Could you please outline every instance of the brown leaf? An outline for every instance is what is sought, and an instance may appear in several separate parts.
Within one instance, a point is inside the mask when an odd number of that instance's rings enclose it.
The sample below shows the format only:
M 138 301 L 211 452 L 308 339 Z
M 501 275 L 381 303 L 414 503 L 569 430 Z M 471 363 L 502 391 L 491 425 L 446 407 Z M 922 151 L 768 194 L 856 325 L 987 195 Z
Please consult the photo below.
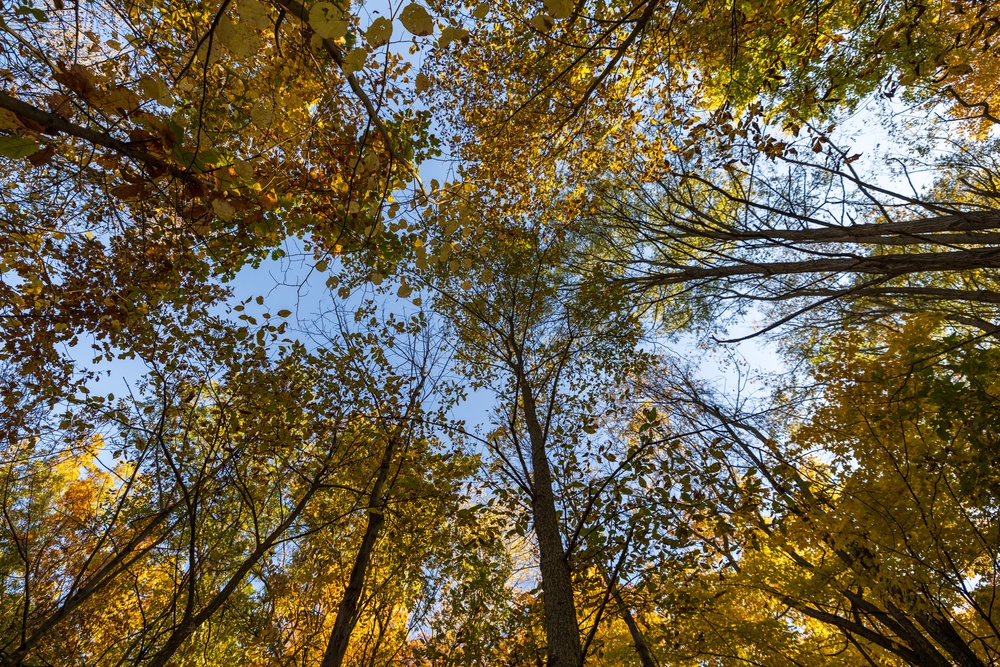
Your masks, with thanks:
M 145 190 L 145 186 L 141 184 L 130 184 L 128 185 L 122 185 L 111 189 L 110 193 L 114 196 L 121 199 L 131 199 L 143 194 Z
M 55 147 L 48 145 L 42 149 L 25 158 L 34 166 L 39 167 L 49 162 L 55 154 Z
M 94 78 L 86 68 L 79 64 L 75 64 L 67 69 L 63 68 L 56 71 L 53 75 L 53 79 L 67 87 L 70 90 L 91 102 L 93 95 L 97 92 L 94 83 Z
M 60 93 L 54 93 L 46 97 L 46 101 L 51 112 L 59 116 L 65 120 L 71 120 L 73 115 L 73 109 L 70 97 Z

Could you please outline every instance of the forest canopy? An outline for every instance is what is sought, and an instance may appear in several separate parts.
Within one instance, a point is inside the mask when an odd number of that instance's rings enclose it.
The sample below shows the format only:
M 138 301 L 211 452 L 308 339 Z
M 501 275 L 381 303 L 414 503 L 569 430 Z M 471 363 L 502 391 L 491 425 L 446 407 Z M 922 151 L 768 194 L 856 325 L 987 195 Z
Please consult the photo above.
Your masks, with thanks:
M 0 667 L 348 666 L 992 667 L 1000 662 L 1000 347 L 1000 138 L 1000 3 L 953 0 L 706 0 L 382 1 L 316 0 L 10 0 L 0 11 Z M 766 341 L 776 360 L 761 366 L 741 357 L 743 340 Z

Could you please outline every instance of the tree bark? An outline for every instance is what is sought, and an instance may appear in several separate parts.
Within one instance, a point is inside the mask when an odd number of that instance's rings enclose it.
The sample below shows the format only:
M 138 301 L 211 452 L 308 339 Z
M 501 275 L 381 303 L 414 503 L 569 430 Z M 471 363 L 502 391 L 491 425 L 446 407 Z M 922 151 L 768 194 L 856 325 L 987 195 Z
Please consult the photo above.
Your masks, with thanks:
M 372 559 L 374 548 L 384 523 L 384 506 L 383 489 L 391 467 L 395 441 L 390 438 L 385 451 L 369 499 L 368 519 L 366 529 L 350 575 L 349 582 L 342 598 L 321 667 L 340 667 L 346 654 L 351 634 L 358 620 L 358 604 L 363 593 L 366 575 Z
M 582 651 L 570 569 L 562 541 L 552 484 L 551 474 L 546 454 L 545 435 L 539 421 L 533 393 L 519 368 L 517 376 L 531 448 L 532 476 L 532 508 L 534 528 L 539 547 L 540 559 L 539 565 L 543 595 L 546 630 L 548 667 L 581 667 Z
M 617 586 L 614 586 L 613 593 L 616 602 L 620 607 L 622 617 L 628 629 L 634 645 L 642 667 L 658 667 L 649 650 L 641 631 L 638 626 L 630 610 L 624 601 Z
M 816 258 L 797 261 L 753 263 L 736 260 L 731 264 L 712 266 L 702 266 L 666 265 L 662 271 L 652 262 L 647 276 L 630 278 L 626 281 L 648 287 L 671 285 L 696 280 L 731 278 L 741 278 L 824 273 L 849 273 L 894 276 L 925 272 L 958 271 L 988 268 L 1000 268 L 1000 248 L 989 247 L 953 251 L 910 254 L 863 256 L 840 258 Z

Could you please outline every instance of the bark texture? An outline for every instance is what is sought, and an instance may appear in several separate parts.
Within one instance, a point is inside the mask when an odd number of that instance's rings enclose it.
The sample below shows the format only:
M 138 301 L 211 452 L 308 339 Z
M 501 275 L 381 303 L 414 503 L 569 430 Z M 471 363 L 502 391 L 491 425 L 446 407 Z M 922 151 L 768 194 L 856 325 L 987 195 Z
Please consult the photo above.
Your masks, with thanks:
M 570 569 L 562 541 L 549 464 L 546 455 L 546 438 L 538 418 L 537 409 L 531 388 L 522 376 L 519 380 L 520 390 L 531 447 L 532 477 L 532 507 L 534 528 L 539 547 L 547 646 L 547 662 L 549 667 L 581 667 L 582 651 Z

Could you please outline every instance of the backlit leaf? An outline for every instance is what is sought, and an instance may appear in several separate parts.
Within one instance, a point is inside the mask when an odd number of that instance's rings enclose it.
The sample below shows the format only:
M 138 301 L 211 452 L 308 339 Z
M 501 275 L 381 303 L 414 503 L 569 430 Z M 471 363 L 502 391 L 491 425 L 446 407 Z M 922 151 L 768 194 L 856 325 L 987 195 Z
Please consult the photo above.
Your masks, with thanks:
M 415 3 L 411 3 L 404 8 L 399 17 L 402 24 L 407 31 L 417 36 L 426 36 L 433 33 L 434 23 L 433 19 L 424 7 Z

